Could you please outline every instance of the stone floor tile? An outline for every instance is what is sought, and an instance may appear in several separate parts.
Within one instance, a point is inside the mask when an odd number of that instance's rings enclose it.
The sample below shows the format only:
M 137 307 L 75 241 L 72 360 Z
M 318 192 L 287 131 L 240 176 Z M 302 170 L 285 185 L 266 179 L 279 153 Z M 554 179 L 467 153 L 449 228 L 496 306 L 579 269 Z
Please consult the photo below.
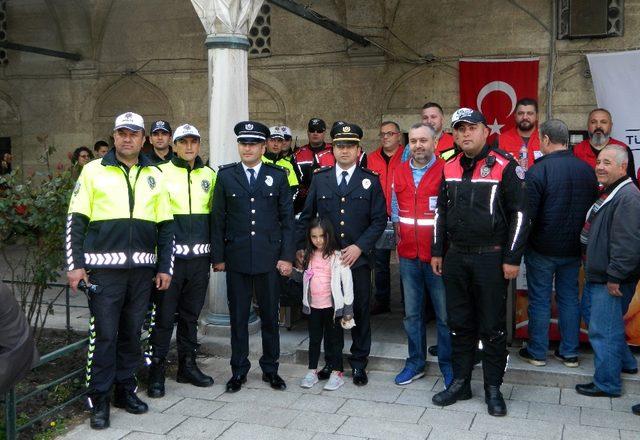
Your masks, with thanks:
M 287 427 L 288 431 L 290 429 L 323 433 L 333 433 L 346 421 L 347 417 L 346 415 L 321 413 L 309 411 L 302 411 Z
M 217 400 L 227 402 L 251 402 L 269 407 L 278 407 L 285 408 L 290 407 L 292 403 L 296 401 L 302 394 L 298 392 L 280 391 L 269 389 L 253 389 L 243 387 L 241 390 L 235 393 L 224 393 L 218 396 Z
M 119 429 L 124 429 L 130 431 L 138 431 L 159 434 L 164 434 L 166 433 L 184 421 L 186 417 L 176 414 L 150 413 L 139 415 L 130 414 L 122 410 L 114 411 L 112 407 L 110 422 L 112 427 Z
M 251 439 L 270 440 L 307 440 L 314 436 L 314 432 L 310 432 L 295 430 L 286 430 L 281 428 L 269 427 L 257 425 L 253 425 L 242 423 L 235 423 L 218 438 L 220 440 L 247 440 Z
M 511 437 L 515 437 L 525 435 L 534 439 L 549 440 L 561 440 L 563 424 L 533 420 L 528 420 L 511 417 L 494 417 L 487 414 L 476 414 L 470 430 L 475 431 L 505 435 Z
M 350 416 L 369 417 L 379 419 L 383 419 L 409 423 L 417 423 L 424 411 L 424 407 L 379 402 L 375 402 L 353 399 L 349 399 L 336 413 Z
M 560 404 L 560 388 L 528 385 L 522 385 L 518 384 L 513 386 L 513 390 L 510 397 L 510 400 L 520 400 L 524 401 L 545 403 L 552 404 Z
M 443 427 L 452 428 L 456 430 L 468 430 L 476 414 L 459 411 L 447 411 L 440 409 L 426 408 L 424 413 L 418 423 L 428 425 L 435 427 Z
M 212 419 L 235 421 L 252 424 L 276 427 L 284 428 L 300 414 L 300 411 L 292 409 L 280 408 L 276 409 L 256 402 L 243 402 L 237 402 L 229 403 L 208 416 Z
M 64 437 L 65 440 L 85 440 L 90 438 L 93 440 L 117 440 L 127 435 L 131 432 L 129 429 L 120 429 L 111 424 L 111 428 L 104 430 L 94 430 L 90 428 L 88 419 L 82 424 L 77 426 L 69 431 Z
M 612 407 L 613 411 L 631 412 L 631 407 L 636 404 L 640 403 L 640 395 L 634 394 L 625 394 L 619 398 L 611 399 Z
M 526 437 L 510 435 L 505 435 L 493 433 L 488 433 L 486 437 L 486 440 L 536 440 L 532 437 Z
M 150 412 L 162 412 L 170 407 L 174 405 L 184 398 L 183 396 L 172 393 L 170 394 L 165 394 L 165 396 L 161 398 L 149 398 L 146 393 L 142 394 L 138 393 L 140 398 L 142 398 L 148 405 Z
M 484 400 L 484 397 L 475 395 L 472 399 L 469 400 L 459 401 L 452 405 L 443 408 L 444 410 L 457 411 L 463 411 L 481 414 L 487 414 L 487 406 Z M 507 400 L 506 402 L 508 415 L 509 417 L 520 418 L 526 418 L 529 406 L 529 402 L 523 401 L 515 401 Z
M 620 437 L 618 429 L 613 429 L 599 428 L 591 426 L 580 426 L 573 424 L 565 424 L 563 434 L 562 440 L 618 440 Z M 636 439 L 640 438 L 636 432 Z
M 607 409 L 607 410 L 611 409 L 611 398 L 605 397 L 590 397 L 579 394 L 574 389 L 568 388 L 561 388 L 561 398 L 560 403 L 563 405 L 576 406 L 592 408 Z
M 529 419 L 578 425 L 580 422 L 580 408 L 571 406 L 534 402 L 530 402 L 529 410 L 527 416 L 528 420 Z
M 620 430 L 620 436 L 621 440 L 637 440 L 638 438 L 638 433 L 635 431 Z
M 314 440 L 360 440 L 363 438 L 359 437 L 347 436 L 343 435 L 335 434 L 318 433 L 311 439 Z
M 221 434 L 233 424 L 233 421 L 215 420 L 206 418 L 190 417 L 183 422 L 168 433 L 168 438 L 173 439 L 183 439 L 187 440 L 196 439 L 212 439 Z
M 167 381 L 165 385 L 166 391 L 166 395 L 173 395 L 197 399 L 214 400 L 219 396 L 225 392 L 225 385 L 217 383 L 210 387 L 198 387 L 190 385 L 180 384 L 173 381 Z
M 169 438 L 167 435 L 158 434 L 154 434 L 143 432 L 132 432 L 122 438 L 122 440 L 161 440 Z M 91 439 L 95 438 L 94 436 L 90 436 Z M 88 438 L 90 437 L 85 437 Z
M 401 388 L 393 385 L 386 386 L 371 384 L 364 386 L 357 386 L 352 383 L 350 378 L 345 378 L 345 385 L 337 390 L 333 391 L 323 391 L 322 394 L 351 399 L 356 399 L 390 403 L 394 402 L 403 391 Z
M 442 426 L 435 426 L 429 435 L 428 440 L 484 440 L 487 434 L 479 432 L 449 428 Z
M 290 406 L 292 409 L 313 411 L 315 412 L 334 413 L 346 402 L 346 399 L 329 395 L 322 395 L 304 394 Z
M 430 426 L 405 423 L 371 418 L 349 417 L 345 423 L 338 429 L 337 433 L 373 439 L 392 440 L 422 440 L 426 439 L 432 429 Z
M 590 408 L 582 408 L 580 423 L 582 425 L 616 429 L 622 429 L 633 431 L 640 431 L 640 417 L 633 414 L 615 411 L 609 411 Z M 638 433 L 638 438 L 640 438 L 640 433 Z
M 424 391 L 418 390 L 404 389 L 394 403 L 406 405 L 411 405 L 435 408 L 440 408 L 432 403 L 432 396 L 437 393 L 433 391 Z
M 224 405 L 224 403 L 218 401 L 214 401 L 199 399 L 185 398 L 163 412 L 166 414 L 178 414 L 186 416 L 199 417 L 204 418 L 216 410 Z

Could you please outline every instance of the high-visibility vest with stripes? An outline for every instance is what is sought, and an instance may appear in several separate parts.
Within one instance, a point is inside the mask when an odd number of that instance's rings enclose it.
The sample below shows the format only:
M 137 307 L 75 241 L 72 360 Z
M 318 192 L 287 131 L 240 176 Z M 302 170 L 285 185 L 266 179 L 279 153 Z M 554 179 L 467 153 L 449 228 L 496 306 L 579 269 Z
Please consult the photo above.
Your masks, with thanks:
M 159 166 L 163 173 L 170 199 L 170 208 L 174 218 L 175 250 L 175 258 L 188 259 L 210 255 L 210 218 L 216 174 L 214 170 L 204 164 L 200 157 L 196 158 L 193 169 L 189 167 L 188 163 L 176 155 L 168 162 Z
M 66 259 L 68 270 L 83 268 L 114 268 L 157 267 L 160 272 L 172 274 L 173 269 L 172 243 L 173 239 L 173 217 L 170 210 L 169 199 L 162 173 L 159 168 L 151 164 L 148 158 L 140 154 L 138 163 L 128 169 L 116 159 L 113 148 L 102 160 L 95 160 L 84 166 L 73 191 L 69 205 L 65 243 Z
M 286 171 L 287 175 L 288 183 L 290 187 L 294 187 L 299 185 L 299 182 L 293 166 L 292 162 L 284 158 L 279 159 L 278 161 L 274 161 L 270 159 L 263 155 L 261 160 L 265 163 L 274 164 L 281 167 Z
M 437 203 L 437 199 L 442 179 L 443 169 L 445 164 L 444 160 L 437 158 L 435 162 L 422 177 L 417 187 L 414 185 L 413 172 L 409 161 L 404 162 L 395 169 L 394 175 L 393 188 L 398 205 L 399 227 L 399 241 L 397 245 L 398 256 L 409 259 L 419 258 L 421 261 L 430 262 L 431 258 L 431 245 L 434 227 L 434 220 Z

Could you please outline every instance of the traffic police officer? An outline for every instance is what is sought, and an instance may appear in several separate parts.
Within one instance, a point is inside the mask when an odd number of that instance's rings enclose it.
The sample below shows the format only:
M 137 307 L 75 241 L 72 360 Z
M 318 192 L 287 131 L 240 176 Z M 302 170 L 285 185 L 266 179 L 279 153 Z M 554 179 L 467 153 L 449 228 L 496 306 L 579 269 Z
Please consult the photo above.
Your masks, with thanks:
M 172 158 L 174 154 L 170 143 L 172 131 L 169 122 L 162 120 L 157 120 L 152 123 L 149 139 L 153 147 L 153 149 L 148 153 L 148 157 L 153 164 L 157 165 L 168 162 Z
M 162 397 L 165 393 L 165 364 L 175 320 L 174 315 L 178 314 L 176 335 L 178 356 L 177 382 L 188 383 L 201 387 L 213 386 L 213 379 L 201 372 L 195 361 L 197 346 L 197 320 L 204 303 L 210 275 L 210 216 L 216 173 L 203 163 L 199 155 L 201 138 L 197 128 L 185 123 L 177 128 L 173 136 L 175 154 L 170 161 L 159 166 L 165 178 L 171 202 L 171 209 L 174 219 L 175 241 L 175 266 L 170 288 L 155 299 L 156 309 L 155 324 L 150 339 L 151 351 L 150 355 L 149 384 L 147 390 L 149 397 Z
M 267 141 L 265 153 L 262 158 L 263 162 L 277 165 L 285 169 L 288 177 L 288 181 L 291 191 L 294 200 L 298 190 L 299 182 L 292 162 L 284 157 L 282 149 L 284 141 L 284 135 L 281 126 L 275 126 L 270 128 L 270 135 Z
M 141 327 L 149 300 L 153 276 L 157 290 L 166 290 L 169 286 L 173 269 L 173 218 L 162 172 L 140 153 L 144 140 L 144 120 L 137 114 L 129 112 L 116 117 L 114 132 L 114 147 L 100 160 L 92 161 L 83 168 L 71 197 L 66 229 L 65 249 L 69 284 L 75 292 L 81 279 L 93 287 L 89 295 L 90 323 L 90 342 L 86 375 L 92 428 L 101 429 L 109 426 L 109 390 L 115 381 L 114 405 L 134 414 L 145 413 L 149 407 L 135 395 L 136 383 L 135 373 L 141 357 L 140 348 Z
M 500 389 L 507 361 L 506 337 L 506 303 L 508 282 L 517 276 L 526 239 L 527 229 L 524 171 L 507 152 L 490 148 L 486 143 L 489 131 L 482 113 L 463 107 L 454 113 L 451 122 L 462 153 L 445 164 L 443 181 L 438 198 L 431 260 L 432 268 L 437 275 L 442 274 L 445 286 L 448 322 L 452 337 L 452 356 L 454 380 L 449 387 L 432 398 L 434 404 L 442 406 L 451 405 L 457 401 L 471 398 L 470 382 L 478 340 L 482 341 L 484 354 L 483 367 L 485 398 L 490 416 L 505 416 L 507 411 Z
M 234 129 L 237 139 L 240 162 L 221 166 L 218 172 L 214 193 L 211 240 L 213 271 L 226 271 L 227 292 L 231 327 L 231 358 L 232 376 L 226 385 L 226 390 L 231 393 L 240 390 L 250 368 L 248 326 L 252 297 L 255 292 L 260 311 L 263 354 L 259 361 L 263 374 L 262 379 L 275 389 L 284 390 L 287 386 L 278 374 L 279 342 L 279 287 L 278 270 L 282 276 L 290 273 L 295 252 L 293 237 L 294 222 L 291 197 L 286 173 L 281 167 L 262 162 L 261 158 L 265 151 L 265 143 L 270 130 L 260 122 L 244 121 L 237 124 Z
M 342 263 L 351 267 L 354 287 L 354 317 L 356 325 L 351 331 L 353 341 L 349 361 L 353 370 L 353 382 L 357 385 L 365 385 L 368 381 L 365 369 L 371 345 L 371 335 L 369 309 L 369 300 L 371 288 L 371 272 L 373 265 L 372 251 L 387 222 L 386 202 L 378 176 L 374 172 L 358 166 L 358 158 L 361 151 L 359 143 L 363 133 L 360 127 L 354 124 L 345 123 L 332 130 L 336 166 L 322 168 L 317 170 L 311 184 L 304 208 L 299 217 L 296 234 L 299 261 L 301 260 L 307 224 L 317 215 L 330 219 L 342 249 Z M 328 379 L 331 370 L 326 366 L 318 374 L 318 379 Z

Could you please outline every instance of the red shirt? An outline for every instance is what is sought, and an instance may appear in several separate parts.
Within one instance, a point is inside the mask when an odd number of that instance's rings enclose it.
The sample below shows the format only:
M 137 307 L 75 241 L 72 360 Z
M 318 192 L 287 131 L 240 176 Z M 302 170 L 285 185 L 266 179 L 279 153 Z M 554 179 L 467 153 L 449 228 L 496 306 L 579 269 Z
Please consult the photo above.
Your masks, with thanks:
M 523 138 L 518 132 L 516 127 L 512 128 L 499 135 L 498 140 L 498 147 L 503 150 L 513 155 L 517 162 L 519 159 L 519 155 L 523 142 Z M 540 151 L 540 141 L 537 126 L 533 131 L 527 143 L 527 155 L 528 163 L 527 167 L 531 167 L 533 164 L 535 159 L 539 158 L 542 154 Z
M 581 142 L 573 147 L 573 155 L 584 161 L 588 164 L 595 169 L 597 156 L 590 144 L 589 140 L 586 139 Z M 608 143 L 613 144 L 620 145 L 628 148 L 628 146 L 622 142 L 613 138 L 610 138 Z
M 367 168 L 375 172 L 379 175 L 380 182 L 387 202 L 387 213 L 389 217 L 391 214 L 391 188 L 395 169 L 401 164 L 404 148 L 402 145 L 398 145 L 398 148 L 390 159 L 388 163 L 382 155 L 382 147 L 380 147 L 368 155 L 367 160 Z

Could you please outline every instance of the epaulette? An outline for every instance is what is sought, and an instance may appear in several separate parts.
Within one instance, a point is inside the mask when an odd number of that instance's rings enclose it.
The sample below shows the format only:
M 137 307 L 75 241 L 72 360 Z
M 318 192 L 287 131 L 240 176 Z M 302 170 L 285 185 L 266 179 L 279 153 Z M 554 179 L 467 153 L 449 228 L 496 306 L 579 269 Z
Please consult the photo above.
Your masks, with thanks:
M 362 167 L 361 169 L 365 172 L 374 176 L 379 176 L 379 173 L 370 169 Z
M 317 173 L 323 172 L 328 170 L 333 169 L 333 166 L 324 166 L 319 168 L 318 168 L 314 170 L 314 174 Z
M 498 148 L 491 148 L 490 151 L 492 151 L 505 158 L 511 160 L 515 160 L 515 158 L 512 153 L 506 151 Z
M 267 162 L 263 162 L 263 166 L 264 165 L 277 169 L 286 173 L 287 172 L 286 168 L 280 165 L 278 165 L 274 163 Z
M 235 166 L 239 163 L 237 162 L 233 162 L 235 163 L 224 164 L 226 165 L 220 165 L 218 168 L 218 170 L 219 172 L 225 169 L 227 169 Z

